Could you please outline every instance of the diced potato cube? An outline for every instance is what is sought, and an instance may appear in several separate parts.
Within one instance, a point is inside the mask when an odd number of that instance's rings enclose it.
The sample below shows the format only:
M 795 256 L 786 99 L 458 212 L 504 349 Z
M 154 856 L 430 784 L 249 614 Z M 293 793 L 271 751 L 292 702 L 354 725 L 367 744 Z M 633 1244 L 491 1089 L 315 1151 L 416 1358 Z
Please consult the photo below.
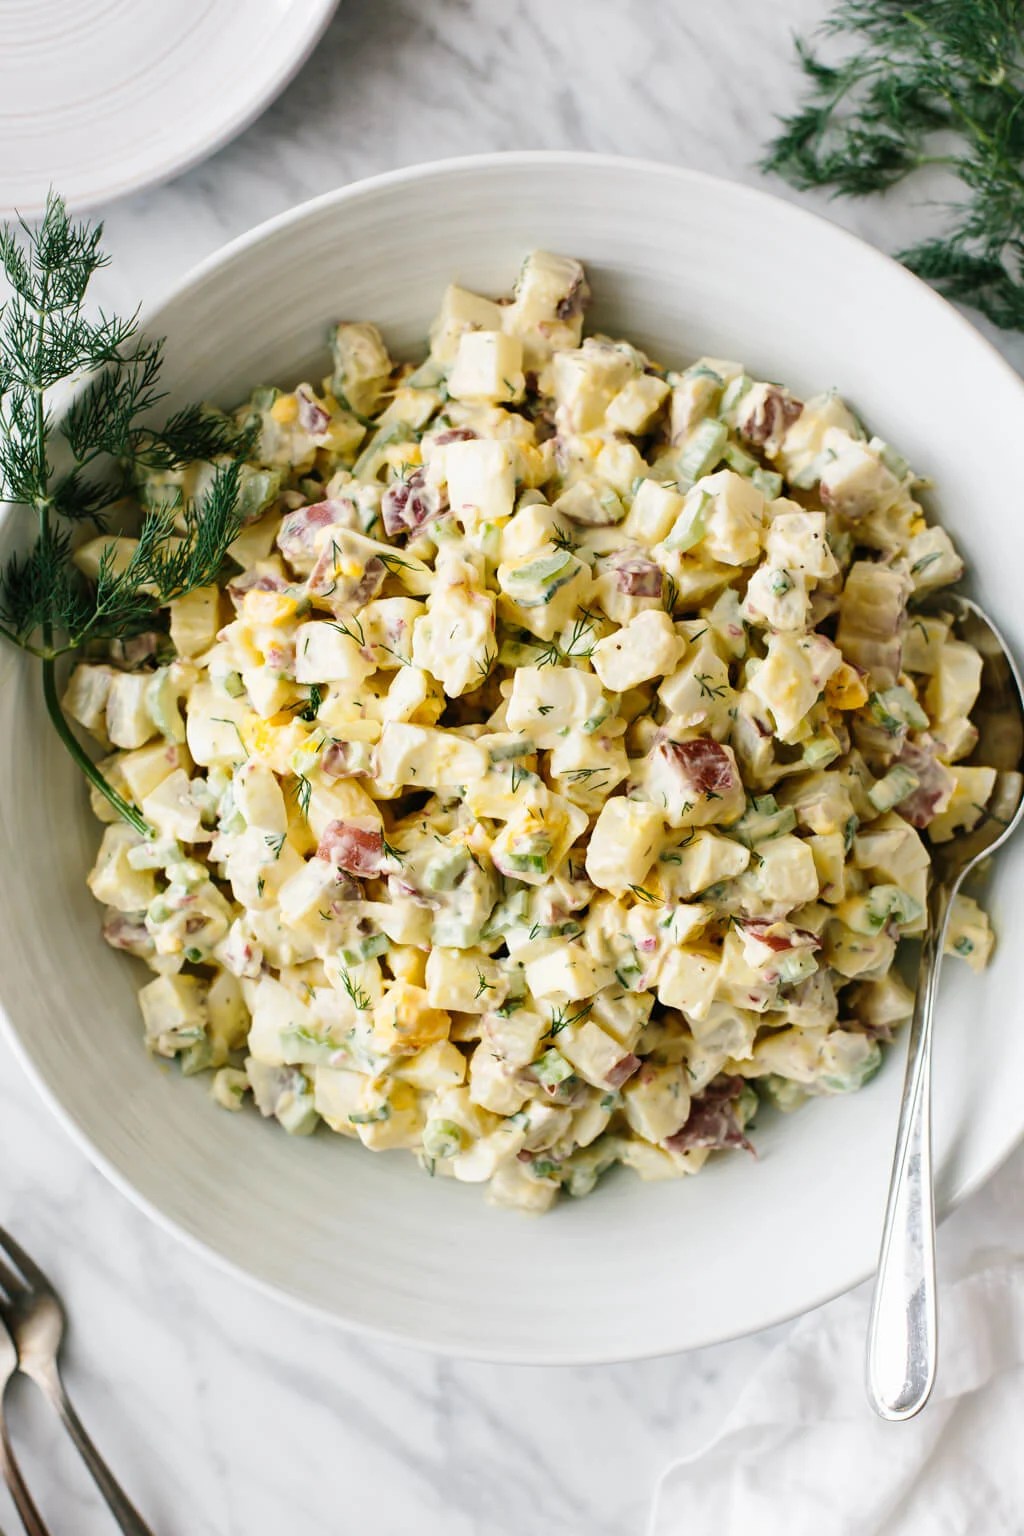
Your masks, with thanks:
M 243 724 L 251 715 L 245 700 L 232 697 L 209 682 L 201 682 L 191 692 L 186 723 L 186 733 L 189 751 L 194 761 L 200 766 L 229 765 L 243 761 L 246 756 L 246 747 L 241 733 Z
M 980 972 L 985 968 L 991 955 L 994 939 L 987 915 L 972 898 L 956 895 L 950 914 L 944 952 L 964 958 L 973 971 Z
M 669 384 L 655 374 L 642 374 L 629 381 L 610 402 L 605 414 L 606 425 L 636 435 L 649 431 L 669 394 Z
M 452 398 L 472 403 L 510 403 L 521 399 L 524 391 L 523 350 L 519 339 L 497 329 L 466 331 L 460 336 L 456 356 L 448 380 L 449 393 Z
M 374 801 L 359 784 L 351 780 L 326 781 L 316 777 L 311 783 L 306 818 L 312 836 L 319 842 L 324 836 L 332 822 L 339 821 L 378 832 L 383 828 L 382 812 Z
M 420 1051 L 436 1041 L 447 1038 L 451 1023 L 448 1011 L 433 1007 L 425 990 L 397 979 L 386 992 L 383 999 L 374 1009 L 373 1041 L 377 1048 L 386 1053 L 408 1054 Z
M 597 642 L 591 659 L 594 669 L 607 689 L 614 692 L 623 692 L 655 677 L 662 676 L 672 671 L 685 649 L 685 643 L 677 634 L 668 613 L 657 610 L 647 610 L 638 614 L 617 632 Z
M 343 633 L 336 624 L 321 619 L 299 624 L 295 634 L 295 680 L 302 684 L 341 682 L 357 687 L 376 669 L 373 657 L 368 658 L 353 629 L 353 634 Z
M 516 284 L 513 303 L 502 310 L 500 322 L 507 331 L 521 337 L 527 364 L 536 368 L 549 359 L 553 351 L 579 346 L 584 310 L 590 294 L 584 270 L 579 260 L 543 251 L 533 251 L 524 261 Z
M 938 843 L 950 840 L 958 831 L 971 829 L 978 824 L 985 812 L 985 807 L 995 787 L 997 775 L 995 769 L 987 766 L 970 766 L 958 764 L 951 770 L 957 781 L 947 808 L 932 819 L 927 828 L 930 840 Z
M 688 493 L 680 516 L 663 543 L 667 551 L 690 548 L 695 544 L 710 558 L 730 566 L 753 564 L 759 557 L 763 533 L 764 496 L 750 480 L 727 469 L 701 478 Z
M 119 675 L 113 667 L 106 665 L 95 665 L 83 663 L 76 666 L 70 677 L 62 702 L 65 712 L 105 742 L 107 741 L 106 724 L 106 710 L 112 682 Z
M 678 1064 L 657 1065 L 649 1061 L 623 1088 L 623 1104 L 626 1120 L 637 1135 L 652 1143 L 662 1142 L 682 1128 L 690 1114 L 690 1096 L 683 1067 Z
M 819 887 L 819 900 L 834 905 L 843 900 L 846 886 L 845 842 L 842 833 L 813 834 L 806 839 L 813 858 Z
M 140 808 L 145 818 L 162 836 L 191 844 L 202 839 L 203 832 L 199 806 L 192 797 L 190 780 L 186 772 L 179 768 L 164 778 L 144 799 Z
M 665 540 L 683 509 L 684 497 L 673 487 L 649 478 L 643 480 L 637 489 L 630 508 L 622 527 L 625 536 L 649 548 Z
M 924 697 L 924 706 L 933 722 L 942 722 L 956 717 L 968 715 L 976 702 L 980 688 L 982 660 L 975 648 L 965 642 L 951 640 L 942 645 L 936 669 L 928 681 Z
M 937 526 L 931 526 L 914 535 L 909 541 L 907 552 L 915 592 L 925 592 L 956 582 L 963 574 L 963 563 L 945 529 Z
M 529 990 L 536 999 L 564 998 L 576 1003 L 593 996 L 614 980 L 614 974 L 611 968 L 602 965 L 593 958 L 581 942 L 552 939 L 537 948 L 523 963 Z
M 601 888 L 619 894 L 640 883 L 665 846 L 665 818 L 658 807 L 643 801 L 617 796 L 607 801 L 600 812 L 589 842 L 586 858 L 586 870 L 591 881 Z
M 215 641 L 219 627 L 220 593 L 216 584 L 194 589 L 171 602 L 169 606 L 171 639 L 179 655 L 191 657 L 208 649 Z
M 707 830 L 694 830 L 678 848 L 665 850 L 657 866 L 657 888 L 669 898 L 687 898 L 700 893 L 713 884 L 737 878 L 745 871 L 750 862 L 750 851 L 740 842 Z
M 838 567 L 835 557 L 826 540 L 826 517 L 823 512 L 795 510 L 776 514 L 768 526 L 766 537 L 766 555 L 770 564 L 792 571 L 797 571 L 817 579 L 826 579 L 836 574 Z
M 568 730 L 581 729 L 601 712 L 603 701 L 601 678 L 577 668 L 559 667 L 520 667 L 513 670 L 512 691 L 507 704 L 506 718 L 510 731 L 526 734 L 539 748 L 556 748 Z
M 145 909 L 157 893 L 153 871 L 134 869 L 128 859 L 129 851 L 143 842 L 136 830 L 121 821 L 117 821 L 105 829 L 95 863 L 88 877 L 88 885 L 98 902 L 124 912 L 138 912 Z
M 440 1092 L 448 1088 L 461 1085 L 466 1079 L 466 1058 L 450 1040 L 438 1040 L 409 1058 L 400 1059 L 393 1068 L 393 1076 L 423 1092 Z
M 843 657 L 839 649 L 824 637 L 816 634 L 798 636 L 780 633 L 770 635 L 767 640 L 767 656 L 750 679 L 749 688 L 770 710 L 775 720 L 777 734 L 784 742 L 793 739 L 834 671 L 842 664 Z
M 578 1023 L 568 1024 L 557 1036 L 558 1049 L 585 1081 L 596 1087 L 614 1088 L 621 1079 L 620 1073 L 632 1065 L 618 1040 L 604 1030 L 598 1023 L 589 1018 Z
M 207 1026 L 206 985 L 197 978 L 185 975 L 169 975 L 158 977 L 139 991 L 139 1001 L 144 1021 L 146 1044 L 156 1054 L 171 1057 L 204 1039 Z
M 472 1053 L 469 1065 L 468 1087 L 472 1102 L 494 1113 L 506 1116 L 515 1115 L 527 1100 L 526 1088 L 509 1069 L 507 1065 L 488 1043 L 482 1041 Z
M 157 733 L 148 705 L 148 695 L 152 674 L 118 672 L 111 678 L 106 706 L 106 730 L 110 740 L 114 745 L 124 748 L 140 748 Z
M 130 797 L 137 805 L 177 768 L 187 769 L 190 765 L 187 751 L 181 744 L 162 741 L 122 755 L 117 759 L 117 768 Z
M 451 789 L 472 784 L 483 778 L 487 771 L 487 756 L 475 743 L 442 730 L 402 723 L 387 723 L 384 728 L 375 752 L 375 780 L 383 797 L 395 796 L 404 786 L 414 789 Z
M 493 331 L 502 327 L 503 315 L 502 308 L 492 301 L 455 285 L 450 285 L 445 291 L 439 313 L 430 329 L 431 355 L 437 362 L 447 366 L 455 360 L 462 335 L 471 331 Z
M 480 1014 L 489 1013 L 504 1003 L 508 990 L 508 978 L 496 961 L 481 952 L 460 950 L 434 946 L 427 957 L 425 983 L 430 1005 L 461 1013 Z
M 707 1016 L 713 1002 L 719 969 L 719 958 L 710 952 L 681 947 L 670 952 L 665 958 L 657 984 L 658 999 L 664 1006 L 679 1009 L 686 1015 L 699 1021 Z
M 342 322 L 337 326 L 332 342 L 334 365 L 332 387 L 351 409 L 363 415 L 370 415 L 376 410 L 392 368 L 391 360 L 379 329 L 369 322 Z
M 515 492 L 515 478 L 512 445 L 505 441 L 479 439 L 453 442 L 444 448 L 444 464 L 452 513 L 468 532 L 486 524 L 502 524 L 512 517 Z

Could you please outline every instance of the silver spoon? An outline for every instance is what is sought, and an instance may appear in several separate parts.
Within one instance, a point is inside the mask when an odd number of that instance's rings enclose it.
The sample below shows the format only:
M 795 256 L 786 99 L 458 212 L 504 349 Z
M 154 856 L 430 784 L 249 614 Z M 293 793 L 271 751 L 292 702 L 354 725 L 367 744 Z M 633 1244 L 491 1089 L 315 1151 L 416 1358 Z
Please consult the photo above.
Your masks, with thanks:
M 868 1333 L 866 1382 L 869 1399 L 878 1414 L 889 1421 L 912 1418 L 926 1403 L 934 1382 L 937 1360 L 937 1327 L 934 1206 L 930 1117 L 930 1080 L 933 1014 L 950 906 L 965 877 L 1014 833 L 1024 814 L 1024 685 L 1008 647 L 995 625 L 974 602 L 960 596 L 945 595 L 930 606 L 954 617 L 958 635 L 979 650 L 983 661 L 981 692 L 972 718 L 980 733 L 972 760 L 998 769 L 998 778 L 984 815 L 975 830 L 932 848 L 932 876 L 895 1152 Z

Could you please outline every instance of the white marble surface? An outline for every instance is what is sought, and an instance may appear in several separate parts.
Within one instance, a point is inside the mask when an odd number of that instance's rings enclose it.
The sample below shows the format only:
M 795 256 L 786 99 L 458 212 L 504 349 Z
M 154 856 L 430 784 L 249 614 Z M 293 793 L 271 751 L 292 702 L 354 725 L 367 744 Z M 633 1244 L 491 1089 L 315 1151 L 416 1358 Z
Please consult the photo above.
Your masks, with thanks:
M 443 1362 L 349 1338 L 245 1290 L 150 1224 L 100 1177 L 49 1116 L 0 1042 L 0 1219 L 16 1231 L 61 1285 L 74 1319 L 67 1374 L 81 1411 L 160 1536 L 527 1536 L 640 1536 L 655 1474 L 673 1454 L 707 1436 L 781 1330 L 682 1358 L 600 1369 L 527 1370 Z M 646 0 L 346 0 L 317 53 L 282 98 L 241 139 L 177 182 L 103 210 L 114 264 L 100 277 L 101 298 L 117 309 L 156 299 L 196 261 L 261 219 L 353 178 L 412 162 L 473 151 L 524 147 L 585 148 L 665 159 L 754 182 L 757 150 L 795 89 L 790 36 L 826 12 L 826 0 Z M 55 1535 L 91 1536 L 111 1529 L 81 1470 L 26 1389 L 13 1396 L 17 1442 Z M 939 216 L 925 201 L 942 193 L 937 183 L 864 206 L 830 205 L 830 214 L 890 250 Z M 942 1231 L 947 1253 L 963 1247 L 981 1211 L 1003 1212 L 1009 1239 L 1023 1224 L 1024 1158 L 1020 1155 Z M 15 1516 L 0 1502 L 0 1525 L 13 1532 Z M 1024 363 L 1020 338 L 1009 354 Z

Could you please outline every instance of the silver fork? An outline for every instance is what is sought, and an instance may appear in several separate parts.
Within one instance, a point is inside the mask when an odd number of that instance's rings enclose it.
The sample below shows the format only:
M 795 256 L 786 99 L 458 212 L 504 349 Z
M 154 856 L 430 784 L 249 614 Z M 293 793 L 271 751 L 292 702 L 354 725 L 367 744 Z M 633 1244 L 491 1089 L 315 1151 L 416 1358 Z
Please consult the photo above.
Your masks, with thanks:
M 83 1427 L 68 1398 L 59 1370 L 59 1353 L 67 1324 L 62 1303 L 50 1282 L 19 1245 L 0 1226 L 0 1322 L 5 1321 L 13 1339 L 11 1354 L 14 1361 L 4 1379 L 0 1360 L 0 1380 L 6 1380 L 16 1367 L 32 1379 L 55 1409 L 125 1536 L 154 1536 L 120 1486 Z M 31 1536 L 48 1536 L 29 1499 L 28 1504 L 37 1524 L 31 1525 L 19 1503 L 19 1510 Z M 13 1469 L 5 1436 L 0 1435 L 9 1463 Z
M 47 1529 L 27 1489 L 10 1444 L 3 1407 L 3 1402 L 8 1384 L 18 1368 L 17 1350 L 10 1333 L 0 1317 L 0 1474 L 9 1489 L 28 1536 L 48 1536 Z

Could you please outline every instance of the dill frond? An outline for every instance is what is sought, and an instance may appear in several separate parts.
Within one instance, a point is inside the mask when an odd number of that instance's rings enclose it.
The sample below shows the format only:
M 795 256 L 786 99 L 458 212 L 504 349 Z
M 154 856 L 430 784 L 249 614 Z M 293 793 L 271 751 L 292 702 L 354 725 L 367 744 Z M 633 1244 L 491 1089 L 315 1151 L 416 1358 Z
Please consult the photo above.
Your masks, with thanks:
M 1001 328 L 1024 329 L 1024 16 L 1019 0 L 932 0 L 915 8 L 899 0 L 842 0 L 822 31 L 847 46 L 835 64 L 826 62 L 803 41 L 796 46 L 808 93 L 799 111 L 784 119 L 761 167 L 779 175 L 800 189 L 829 188 L 837 196 L 864 196 L 890 188 L 924 165 L 942 163 L 960 180 L 964 196 L 951 206 L 948 230 L 897 253 L 899 259 L 948 298 L 974 307 Z
M 143 833 L 149 830 L 139 813 L 114 790 L 82 748 L 59 707 L 54 666 L 57 658 L 94 640 L 122 638 L 150 625 L 158 608 L 217 577 L 241 522 L 238 509 L 240 460 L 246 441 L 228 418 L 206 406 L 185 406 L 160 429 L 143 420 L 160 401 L 161 342 L 139 338 L 137 313 L 125 319 L 86 311 L 90 279 L 109 260 L 100 247 L 101 227 L 72 221 L 61 198 L 51 193 L 38 228 L 22 223 L 0 227 L 0 266 L 12 293 L 0 313 L 0 497 L 34 517 L 36 537 L 26 553 L 10 557 L 0 571 L 0 630 L 4 638 L 42 659 L 46 707 L 61 739 L 84 773 L 123 817 Z M 143 514 L 136 546 L 124 570 L 117 571 L 111 554 L 102 558 L 96 581 L 89 583 L 73 565 L 70 524 L 89 519 L 101 527 L 104 509 L 130 493 L 140 473 L 184 465 L 199 460 L 217 464 L 207 491 L 199 502 L 186 505 L 176 526 L 169 510 Z M 58 421 L 52 411 L 53 390 L 70 386 L 75 390 L 70 406 Z

